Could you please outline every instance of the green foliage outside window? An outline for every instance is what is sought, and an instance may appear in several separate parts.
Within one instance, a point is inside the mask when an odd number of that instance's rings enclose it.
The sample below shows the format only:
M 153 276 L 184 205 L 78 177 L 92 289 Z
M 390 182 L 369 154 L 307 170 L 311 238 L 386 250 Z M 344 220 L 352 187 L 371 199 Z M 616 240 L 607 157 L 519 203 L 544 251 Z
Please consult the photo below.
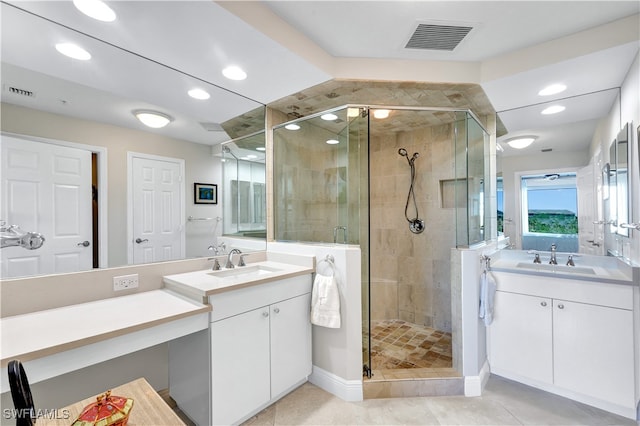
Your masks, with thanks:
M 568 234 L 578 234 L 578 218 L 574 213 L 566 210 L 556 211 L 545 211 L 529 210 L 528 221 L 529 232 L 534 233 Z

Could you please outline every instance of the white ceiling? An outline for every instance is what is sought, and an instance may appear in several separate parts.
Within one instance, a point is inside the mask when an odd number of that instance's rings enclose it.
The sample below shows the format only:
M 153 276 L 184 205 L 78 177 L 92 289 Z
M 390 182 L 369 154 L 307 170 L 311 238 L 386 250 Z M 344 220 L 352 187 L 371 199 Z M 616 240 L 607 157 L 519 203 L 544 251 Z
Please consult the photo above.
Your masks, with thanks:
M 331 66 L 314 61 L 308 53 L 295 49 L 295 44 L 305 40 L 320 47 L 334 63 L 346 58 L 376 58 L 384 60 L 443 61 L 478 67 L 487 61 L 639 13 L 639 1 L 352 1 L 279 1 L 241 2 L 251 16 L 231 13 L 230 4 L 210 1 L 107 1 L 119 17 L 114 23 L 97 22 L 79 13 L 70 1 L 14 1 L 6 2 L 39 16 L 32 15 L 2 3 L 2 100 L 140 129 L 129 111 L 138 108 L 158 109 L 177 118 L 159 133 L 210 145 L 227 139 L 225 132 L 206 132 L 199 122 L 219 123 L 264 103 L 268 103 L 335 77 Z M 539 132 L 546 144 L 556 150 L 587 149 L 596 120 L 608 113 L 617 93 L 608 91 L 574 101 L 581 109 L 571 108 L 543 124 L 540 115 L 525 106 L 541 103 L 536 94 L 543 84 L 563 80 L 570 88 L 558 97 L 570 97 L 620 86 L 638 50 L 638 39 L 575 57 L 568 50 L 566 58 L 480 82 L 497 111 L 508 111 L 500 114 L 511 135 L 521 132 Z M 453 53 L 403 49 L 417 23 L 471 24 L 474 28 Z M 93 51 L 93 60 L 83 64 L 61 57 L 51 48 L 55 40 L 76 40 Z M 241 65 L 249 75 L 242 83 L 224 79 L 220 70 L 228 64 Z M 6 86 L 15 83 L 37 92 L 36 99 L 15 99 L 6 94 Z M 186 90 L 199 85 L 214 94 L 209 101 L 194 101 L 186 96 Z M 45 74 L 39 81 L 28 70 Z M 274 34 L 288 29 L 288 39 Z M 528 153 L 506 149 L 505 155 Z M 88 91 L 90 101 L 79 95 Z M 541 149 L 538 143 L 531 150 Z

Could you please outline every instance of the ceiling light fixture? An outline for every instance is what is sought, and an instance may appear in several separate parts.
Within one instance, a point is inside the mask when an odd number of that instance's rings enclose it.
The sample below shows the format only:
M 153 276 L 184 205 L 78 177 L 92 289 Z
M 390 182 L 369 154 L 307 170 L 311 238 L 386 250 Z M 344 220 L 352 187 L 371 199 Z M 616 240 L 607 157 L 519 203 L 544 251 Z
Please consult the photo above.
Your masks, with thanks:
M 73 0 L 74 6 L 80 11 L 86 15 L 94 19 L 105 22 L 111 22 L 116 19 L 116 15 L 114 11 L 101 0 Z
M 320 117 L 322 120 L 329 121 L 333 121 L 337 119 L 338 117 L 338 116 L 332 113 L 328 113 L 324 114 Z
M 238 81 L 247 79 L 247 73 L 239 67 L 234 65 L 235 66 L 230 66 L 225 68 L 222 72 L 225 77 L 229 79 Z
M 68 57 L 79 60 L 87 60 L 91 59 L 91 54 L 87 51 L 77 45 L 70 43 L 58 43 L 55 47 L 58 52 Z
M 557 84 L 552 84 L 548 86 L 547 86 L 538 92 L 539 97 L 540 96 L 548 96 L 563 92 L 565 89 L 566 91 L 567 86 L 561 83 L 555 83 Z
M 374 110 L 373 114 L 376 119 L 384 119 L 389 117 L 390 111 L 391 110 L 383 109 L 376 109 L 378 110 Z
M 160 128 L 164 127 L 172 121 L 174 121 L 172 117 L 166 114 L 155 111 L 147 110 L 134 110 L 133 113 L 135 117 L 145 125 L 152 128 Z
M 339 144 L 339 141 L 334 139 L 330 139 L 326 141 L 326 143 L 332 145 Z
M 300 129 L 300 126 L 296 124 L 292 123 L 291 124 L 287 124 L 285 127 L 285 129 L 295 131 Z
M 195 88 L 188 91 L 188 95 L 195 99 L 201 100 L 205 100 L 210 98 L 210 94 L 204 90 L 199 88 Z
M 548 107 L 541 112 L 541 114 L 545 115 L 549 115 L 558 113 L 564 111 L 566 108 L 564 106 L 558 105 L 553 105 L 549 107 Z
M 267 150 L 266 149 L 265 147 L 257 147 L 256 150 L 259 151 L 263 152 Z
M 533 143 L 536 139 L 536 137 L 534 136 L 520 136 L 522 137 L 518 137 L 507 140 L 506 143 L 511 147 L 517 149 L 522 149 L 527 147 Z

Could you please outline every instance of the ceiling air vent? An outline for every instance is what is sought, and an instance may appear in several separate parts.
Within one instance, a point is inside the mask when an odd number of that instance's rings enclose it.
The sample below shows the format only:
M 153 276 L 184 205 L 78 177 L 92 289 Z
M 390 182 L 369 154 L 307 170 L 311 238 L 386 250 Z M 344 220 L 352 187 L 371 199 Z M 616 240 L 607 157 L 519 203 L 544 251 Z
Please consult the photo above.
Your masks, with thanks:
M 446 51 L 453 51 L 464 38 L 474 27 L 471 26 L 438 25 L 436 24 L 419 24 L 404 48 L 413 49 L 437 50 Z
M 200 122 L 201 126 L 207 131 L 212 132 L 214 132 L 225 131 L 219 123 L 209 122 Z
M 35 92 L 24 89 L 17 88 L 17 87 L 10 86 L 6 89 L 9 93 L 21 96 L 29 97 L 34 98 L 35 96 Z

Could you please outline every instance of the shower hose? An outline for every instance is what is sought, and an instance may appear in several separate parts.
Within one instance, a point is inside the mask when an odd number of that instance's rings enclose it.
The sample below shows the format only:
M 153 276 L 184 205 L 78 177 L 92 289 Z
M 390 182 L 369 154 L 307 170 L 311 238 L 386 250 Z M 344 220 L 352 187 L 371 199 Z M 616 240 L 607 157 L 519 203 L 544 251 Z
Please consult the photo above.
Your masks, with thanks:
M 410 158 L 405 148 L 399 148 L 398 154 L 406 158 L 410 167 L 410 185 L 405 206 L 405 217 L 409 225 L 411 232 L 418 234 L 424 231 L 425 226 L 423 220 L 419 219 L 419 213 L 414 190 L 415 176 L 415 160 L 419 157 L 419 153 L 414 153 Z M 408 211 L 410 200 L 413 200 L 413 203 L 415 211 L 415 218 L 409 218 Z

